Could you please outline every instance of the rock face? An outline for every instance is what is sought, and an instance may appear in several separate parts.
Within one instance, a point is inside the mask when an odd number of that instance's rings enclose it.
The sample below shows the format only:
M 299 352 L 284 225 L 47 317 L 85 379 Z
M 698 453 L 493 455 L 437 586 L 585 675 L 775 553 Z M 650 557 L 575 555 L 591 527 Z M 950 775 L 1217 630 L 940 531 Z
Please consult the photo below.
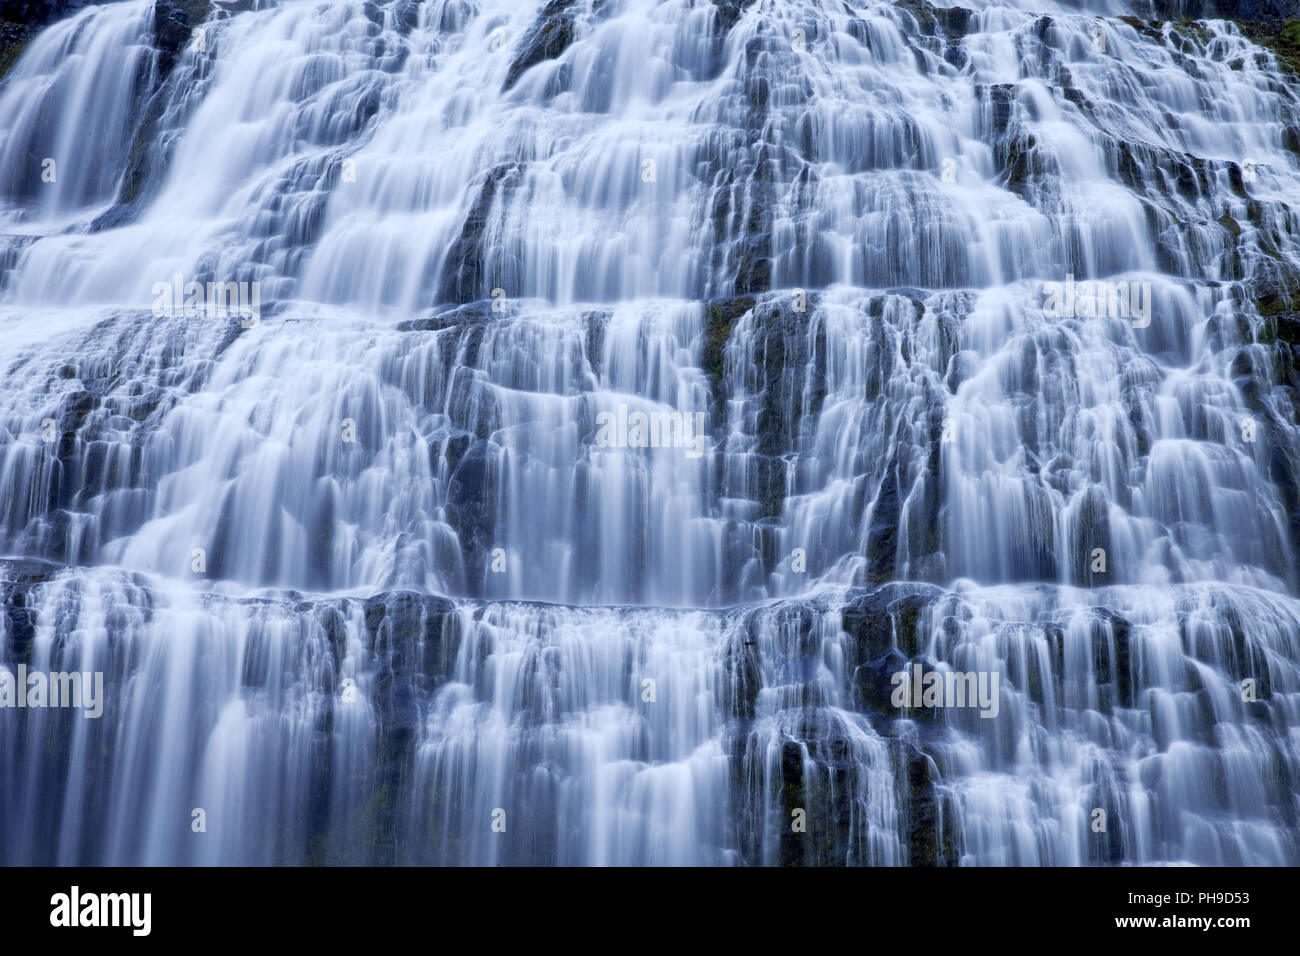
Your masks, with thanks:
M 917 867 L 956 867 L 960 857 L 951 806 L 941 789 L 941 775 L 933 760 L 915 748 L 900 742 L 897 746 L 897 759 L 908 783 L 906 791 L 909 824 L 907 845 L 909 866 Z
M 1262 25 L 1277 29 L 1286 21 L 1300 18 L 1300 4 L 1293 0 L 1150 0 L 1150 8 L 1158 19 L 1174 19 L 1178 18 L 1199 19 L 1215 16 Z
M 508 262 L 503 259 L 498 237 L 487 231 L 494 206 L 499 209 L 508 194 L 519 186 L 523 173 L 523 165 L 518 163 L 502 163 L 488 170 L 479 189 L 470 206 L 459 237 L 448 252 L 439 300 L 443 302 L 462 303 L 488 298 L 495 288 L 515 287 Z
M 925 584 L 894 582 L 866 592 L 851 592 L 841 613 L 844 630 L 857 640 L 855 662 L 865 662 L 879 657 L 895 646 L 908 657 L 922 652 L 928 642 L 920 630 L 923 612 L 943 593 L 939 588 Z
M 92 4 L 96 0 L 0 0 L 0 19 L 15 23 L 24 23 L 36 26 L 42 26 L 68 15 Z
M 369 755 L 362 777 L 351 777 L 347 764 L 328 760 L 328 752 L 313 754 L 309 779 L 301 781 L 309 793 L 291 827 L 303 841 L 301 862 L 316 864 L 353 862 L 362 857 L 382 866 L 402 862 L 393 835 L 401 830 L 402 791 L 416 761 L 415 749 L 429 700 L 453 673 L 461 636 L 460 619 L 454 604 L 448 599 L 406 592 L 390 592 L 363 599 L 327 599 L 290 603 L 211 599 L 207 612 L 243 623 L 249 650 L 242 662 L 240 682 L 249 700 L 270 693 L 294 693 L 290 687 L 278 683 L 276 652 L 324 654 L 315 664 L 311 690 L 298 704 L 313 711 L 312 728 L 318 735 L 341 737 L 343 725 L 358 718 L 357 708 L 362 705 L 371 730 L 365 745 Z M 51 659 L 35 656 L 31 644 L 38 626 L 58 630 L 96 600 L 95 588 L 68 578 L 56 565 L 2 558 L 0 568 L 0 660 L 11 670 L 17 662 L 35 669 L 49 668 Z M 165 601 L 154 602 L 147 578 L 105 579 L 98 582 L 126 598 L 105 620 L 106 651 L 113 657 L 125 657 L 141 651 L 139 625 L 153 614 L 166 614 Z M 128 694 L 115 670 L 104 675 L 107 712 L 91 729 L 97 743 L 76 775 L 84 781 L 105 780 L 112 772 L 112 753 L 106 737 L 100 748 L 98 733 L 120 719 L 118 711 Z M 56 738 L 70 739 L 76 713 L 21 709 L 7 715 L 16 740 L 42 726 Z M 331 799 L 361 786 L 369 794 L 352 817 L 342 821 L 331 808 Z M 19 766 L 53 767 L 66 764 L 70 755 L 55 746 L 49 754 L 19 759 Z M 294 644 L 283 649 L 263 624 L 298 621 Z M 48 822 L 42 834 L 58 843 L 57 821 Z M 60 670 L 75 670 L 80 664 L 53 658 Z M 42 784 L 53 789 L 63 786 L 50 773 Z M 342 827 L 353 835 L 343 846 L 336 839 Z M 367 663 L 355 666 L 359 647 Z M 155 647 L 155 653 L 178 653 Z
M 1185 21 L 1213 17 L 1219 17 L 1233 21 L 1243 33 L 1254 41 L 1272 50 L 1283 67 L 1300 77 L 1300 4 L 1292 0 L 1138 0 L 1134 5 L 1135 12 L 1150 19 Z
M 503 87 L 504 91 L 511 89 L 528 69 L 539 63 L 559 57 L 572 42 L 575 36 L 575 13 L 571 10 L 575 0 L 550 0 L 539 14 L 537 20 L 520 43 L 517 54 L 511 63 Z
M 129 158 L 118 192 L 119 202 L 90 225 L 95 231 L 123 225 L 133 219 L 139 200 L 160 177 L 157 155 L 152 155 L 152 146 L 159 133 L 158 123 L 166 106 L 167 80 L 182 49 L 192 41 L 194 28 L 205 21 L 215 8 L 209 0 L 155 0 L 149 26 L 155 53 L 153 70 L 142 71 L 137 103 L 132 105 L 134 128 Z M 37 3 L 26 0 L 6 0 L 0 7 L 0 81 L 23 53 L 30 40 L 44 27 L 93 5 L 89 0 L 65 0 Z M 226 15 L 248 8 L 243 3 L 221 7 Z
M 501 491 L 499 465 L 502 449 L 487 440 L 474 442 L 459 460 L 452 475 L 448 495 L 449 522 L 456 531 L 468 557 L 466 572 L 470 582 L 482 582 L 491 560 L 491 551 L 495 545 L 494 532 Z
M 32 38 L 47 24 L 88 4 L 91 0 L 3 0 L 0 4 L 0 81 L 21 55 Z
M 76 13 L 86 7 L 116 0 L 0 0 L 0 79 L 21 52 L 27 41 L 44 26 Z M 191 28 L 206 19 L 214 5 L 208 0 L 156 0 L 153 20 L 156 46 L 160 53 L 163 72 L 170 70 L 175 54 L 191 38 Z M 233 5 L 227 4 L 222 8 L 234 11 Z
M 3 607 L 4 625 L 13 660 L 23 662 L 30 660 L 30 646 L 34 637 L 38 611 L 35 590 L 36 586 L 44 583 L 57 573 L 60 566 L 40 561 L 7 558 L 0 561 L 0 601 Z
M 191 37 L 191 30 L 194 24 L 203 20 L 209 6 L 206 2 L 179 4 L 173 0 L 156 0 L 154 9 L 153 26 L 156 47 L 160 54 L 160 68 L 164 74 L 171 71 L 176 56 Z M 193 17 L 197 13 L 197 21 Z

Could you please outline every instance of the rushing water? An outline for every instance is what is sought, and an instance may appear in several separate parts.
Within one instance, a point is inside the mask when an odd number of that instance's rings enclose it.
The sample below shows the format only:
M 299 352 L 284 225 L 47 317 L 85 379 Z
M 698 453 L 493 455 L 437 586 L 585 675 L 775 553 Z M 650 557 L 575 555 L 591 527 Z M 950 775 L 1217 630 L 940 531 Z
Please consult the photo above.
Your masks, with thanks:
M 43 30 L 0 83 L 0 591 L 0 670 L 104 673 L 104 711 L 0 708 L 0 862 L 119 864 L 1300 864 L 1300 457 L 1290 351 L 1256 303 L 1263 284 L 1300 267 L 1300 89 L 1228 21 L 1156 22 L 1143 4 L 1018 0 L 975 8 L 834 0 L 418 0 L 185 4 L 194 19 L 177 33 L 174 8 L 137 0 L 80 9 Z M 996 677 L 986 709 L 897 707 L 890 677 L 911 667 Z

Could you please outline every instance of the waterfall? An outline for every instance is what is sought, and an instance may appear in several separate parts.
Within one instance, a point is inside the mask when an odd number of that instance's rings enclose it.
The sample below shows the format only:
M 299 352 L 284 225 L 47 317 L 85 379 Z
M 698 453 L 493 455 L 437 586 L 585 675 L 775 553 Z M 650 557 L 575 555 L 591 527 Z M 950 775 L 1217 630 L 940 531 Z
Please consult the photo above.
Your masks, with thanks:
M 1300 352 L 1300 80 L 1224 3 L 1105 0 L 1001 0 L 967 7 L 925 0 L 127 0 L 59 4 L 0 77 L 0 741 L 0 863 L 34 865 L 1300 865 Z M 102 675 L 102 714 L 27 698 L 30 675 Z

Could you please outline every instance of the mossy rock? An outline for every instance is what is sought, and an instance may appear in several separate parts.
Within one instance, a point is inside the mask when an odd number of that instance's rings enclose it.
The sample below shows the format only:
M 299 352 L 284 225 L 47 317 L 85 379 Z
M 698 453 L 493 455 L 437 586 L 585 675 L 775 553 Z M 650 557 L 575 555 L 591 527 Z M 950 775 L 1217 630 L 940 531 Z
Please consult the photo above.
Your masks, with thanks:
M 703 343 L 700 350 L 700 367 L 715 383 L 722 381 L 725 365 L 725 349 L 737 321 L 754 306 L 756 300 L 752 295 L 714 300 L 708 303 Z
M 1292 273 L 1260 282 L 1257 287 L 1257 295 L 1255 299 L 1256 308 L 1262 317 L 1269 318 L 1300 312 L 1300 274 Z
M 1245 36 L 1272 52 L 1284 69 L 1293 74 L 1293 79 L 1300 76 L 1300 19 L 1287 20 L 1279 26 L 1273 22 L 1238 19 L 1234 21 Z
M 519 52 L 509 67 L 502 89 L 506 92 L 513 87 L 528 69 L 542 62 L 555 59 L 562 55 L 575 38 L 575 16 L 570 10 L 574 0 L 551 0 L 539 14 L 538 18 L 520 45 Z
M 0 83 L 12 67 L 21 57 L 30 42 L 39 31 L 40 27 L 33 24 L 6 22 L 0 21 Z

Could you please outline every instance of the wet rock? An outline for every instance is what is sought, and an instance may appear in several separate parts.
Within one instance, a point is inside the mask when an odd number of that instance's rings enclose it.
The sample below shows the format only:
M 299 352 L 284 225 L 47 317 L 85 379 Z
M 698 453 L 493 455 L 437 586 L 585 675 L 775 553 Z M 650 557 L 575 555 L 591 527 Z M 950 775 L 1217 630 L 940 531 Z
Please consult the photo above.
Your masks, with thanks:
M 169 72 L 176 58 L 192 34 L 189 12 L 171 0 L 156 0 L 153 13 L 153 30 L 156 46 L 160 53 L 160 67 L 165 72 Z
M 503 273 L 499 265 L 494 268 L 491 256 L 500 253 L 493 248 L 487 230 L 494 208 L 503 203 L 521 181 L 523 167 L 521 163 L 509 162 L 496 165 L 486 173 L 464 221 L 460 235 L 448 250 L 438 302 L 465 303 L 490 296 L 492 288 L 503 288 L 508 297 L 513 290 L 505 287 Z
M 725 351 L 736 324 L 744 314 L 753 308 L 757 300 L 752 296 L 739 296 L 711 300 L 706 307 L 704 338 L 699 351 L 700 367 L 709 378 L 714 390 L 716 406 L 722 407 L 725 399 Z
M 72 15 L 83 8 L 105 0 L 0 0 L 0 19 L 16 23 L 25 23 L 40 27 Z
M 714 22 L 715 35 L 722 37 L 731 30 L 744 14 L 747 9 L 752 6 L 755 0 L 712 0 L 712 5 L 715 11 Z
M 893 744 L 897 768 L 896 772 L 903 783 L 900 812 L 904 819 L 904 833 L 909 865 L 913 867 L 949 867 L 957 865 L 959 856 L 956 840 L 956 820 L 945 813 L 945 800 L 939 789 L 940 776 L 937 766 L 931 758 L 913 746 L 900 741 Z
M 492 547 L 498 504 L 498 462 L 500 449 L 486 441 L 478 441 L 468 450 L 458 464 L 449 484 L 447 499 L 447 513 L 449 522 L 458 535 L 465 557 L 466 570 L 472 587 L 480 586 Z
M 862 763 L 869 755 L 857 748 L 838 714 L 820 708 L 782 715 L 783 734 L 773 796 L 781 811 L 777 858 L 780 866 L 828 866 L 859 865 L 869 859 L 872 851 L 867 824 L 867 794 L 862 791 Z M 804 829 L 793 826 L 802 818 Z M 755 755 L 745 755 L 751 764 Z M 766 750 L 767 741 L 759 740 Z
M 372 844 L 367 851 L 369 861 L 379 865 L 391 865 L 397 856 L 393 836 L 397 831 L 402 781 L 414 761 L 414 749 L 427 702 L 452 673 L 459 646 L 460 631 L 454 603 L 444 597 L 405 591 L 394 591 L 374 595 L 362 602 L 365 625 L 375 664 L 369 676 L 368 701 L 377 722 L 374 759 L 367 784 L 372 794 L 363 811 Z M 325 601 L 317 603 L 314 614 L 328 630 L 341 631 L 343 614 L 351 599 L 340 602 Z M 341 636 L 336 634 L 330 639 L 337 652 L 342 653 Z M 316 824 L 322 832 L 329 822 L 324 816 Z M 331 761 L 322 761 L 326 774 L 332 773 Z M 328 790 L 328 777 L 320 783 Z
M 816 309 L 816 296 L 806 294 L 805 311 L 796 311 L 794 298 L 788 294 L 766 296 L 757 301 L 746 320 L 747 350 L 740 363 L 743 375 L 741 385 L 750 398 L 745 414 L 752 417 L 752 432 L 757 440 L 757 452 L 764 455 L 777 456 L 797 451 L 805 412 L 819 413 L 825 390 L 825 332 L 822 326 L 810 322 L 809 317 Z M 745 298 L 731 301 L 742 304 Z
M 40 27 L 30 22 L 10 22 L 6 20 L 0 20 L 0 81 L 21 57 L 31 40 L 39 31 Z
M 91 222 L 91 231 L 97 232 L 127 225 L 135 219 L 145 198 L 161 180 L 169 157 L 157 150 L 157 140 L 161 121 L 169 101 L 166 81 L 187 44 L 192 42 L 194 28 L 206 20 L 213 8 L 209 0 L 157 0 L 153 12 L 152 29 L 155 47 L 158 51 L 157 69 L 152 76 L 153 85 L 143 87 L 140 102 L 132 110 L 138 118 L 115 204 Z
M 42 584 L 50 580 L 59 570 L 59 565 L 35 559 L 5 558 L 0 560 L 0 611 L 3 615 L 9 647 L 7 653 L 0 653 L 0 659 L 6 658 L 19 662 L 29 661 L 29 649 L 34 638 L 38 612 L 35 590 Z
M 391 8 L 393 15 L 395 27 L 399 34 L 406 35 L 418 24 L 420 5 L 424 0 L 398 0 Z
M 1114 686 L 1116 700 L 1120 706 L 1130 708 L 1134 707 L 1134 680 L 1131 646 L 1132 624 L 1126 619 L 1107 608 L 1100 607 L 1093 609 L 1096 616 L 1092 631 L 1093 663 L 1094 672 L 1098 680 Z M 1063 661 L 1057 659 L 1054 673 L 1059 674 L 1063 672 Z
M 920 630 L 922 615 L 944 592 L 939 587 L 929 584 L 909 582 L 891 582 L 869 591 L 851 591 L 841 614 L 842 628 L 856 639 L 858 648 L 856 661 L 864 661 L 876 658 L 897 646 L 908 658 L 923 649 L 927 640 Z
M 559 57 L 573 41 L 575 34 L 575 14 L 570 10 L 575 0 L 552 0 L 540 12 L 537 20 L 524 38 L 514 59 L 510 64 L 502 91 L 511 89 L 528 69 L 539 63 Z
M 882 714 L 892 719 L 903 716 L 891 700 L 895 686 L 893 679 L 896 674 L 907 672 L 910 660 L 896 648 L 892 647 L 881 655 L 860 665 L 853 674 L 853 685 L 859 704 L 864 710 Z
M 786 491 L 788 487 L 788 473 L 793 464 L 782 457 L 756 454 L 749 457 L 748 462 L 750 469 L 746 488 L 744 490 L 746 497 L 757 503 L 759 508 L 758 515 L 760 519 L 779 520 L 784 511 Z
M 444 597 L 407 591 L 395 591 L 369 597 L 364 603 L 365 625 L 373 638 L 373 653 L 384 660 L 388 669 L 393 675 L 405 679 L 419 676 L 445 679 L 451 675 L 458 649 L 459 632 L 450 616 L 455 612 L 455 603 Z
M 875 585 L 895 577 L 900 513 L 900 502 L 897 449 L 895 448 L 886 466 L 876 499 L 871 505 L 870 520 L 866 538 L 867 580 L 868 585 Z
M 746 720 L 754 719 L 758 692 L 762 684 L 757 642 L 748 628 L 742 629 L 737 628 L 728 642 L 723 659 L 724 670 L 727 676 L 727 682 L 723 689 L 723 706 L 728 717 Z
M 1073 552 L 1070 556 L 1073 582 L 1086 587 L 1104 586 L 1115 583 L 1118 579 L 1114 561 L 1116 556 L 1112 547 L 1109 519 L 1110 504 L 1104 490 L 1099 485 L 1092 485 L 1084 493 L 1073 512 L 1073 519 L 1068 540 L 1072 543 Z
M 419 331 L 424 332 L 435 331 L 478 325 L 492 321 L 494 317 L 490 300 L 480 300 L 444 310 L 437 310 L 432 314 L 422 318 L 402 321 L 394 327 L 399 331 L 408 332 Z

